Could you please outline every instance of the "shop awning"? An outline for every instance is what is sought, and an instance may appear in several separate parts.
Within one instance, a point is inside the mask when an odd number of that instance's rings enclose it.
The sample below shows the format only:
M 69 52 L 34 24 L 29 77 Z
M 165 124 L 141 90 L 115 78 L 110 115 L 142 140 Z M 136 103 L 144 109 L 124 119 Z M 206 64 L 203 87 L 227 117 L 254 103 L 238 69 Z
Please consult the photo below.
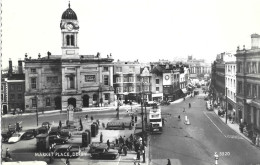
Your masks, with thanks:
M 163 97 L 163 93 L 155 93 L 157 94 L 152 94 L 152 97 Z

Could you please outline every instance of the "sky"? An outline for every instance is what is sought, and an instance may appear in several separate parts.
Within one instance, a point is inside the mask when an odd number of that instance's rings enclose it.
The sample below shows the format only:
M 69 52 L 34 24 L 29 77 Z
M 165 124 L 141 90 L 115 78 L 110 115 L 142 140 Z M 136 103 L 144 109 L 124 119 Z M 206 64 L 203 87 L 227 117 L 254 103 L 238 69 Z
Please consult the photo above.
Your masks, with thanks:
M 162 59 L 171 61 L 175 58 L 187 58 L 188 55 L 193 55 L 194 58 L 201 59 L 211 62 L 215 59 L 217 54 L 227 51 L 235 51 L 237 46 L 251 48 L 251 40 L 250 35 L 254 33 L 260 34 L 260 0 L 254 0 L 158 0 L 70 0 L 71 7 L 77 15 L 79 23 L 79 52 L 83 55 L 96 55 L 99 51 L 102 58 L 111 53 L 115 60 L 128 61 L 153 62 Z M 2 67 L 4 68 L 8 66 L 9 57 L 13 60 L 13 65 L 17 65 L 19 58 L 24 59 L 25 52 L 33 58 L 37 58 L 39 53 L 43 56 L 47 55 L 48 50 L 54 55 L 61 55 L 61 31 L 59 26 L 62 14 L 68 7 L 68 0 L 2 0 Z

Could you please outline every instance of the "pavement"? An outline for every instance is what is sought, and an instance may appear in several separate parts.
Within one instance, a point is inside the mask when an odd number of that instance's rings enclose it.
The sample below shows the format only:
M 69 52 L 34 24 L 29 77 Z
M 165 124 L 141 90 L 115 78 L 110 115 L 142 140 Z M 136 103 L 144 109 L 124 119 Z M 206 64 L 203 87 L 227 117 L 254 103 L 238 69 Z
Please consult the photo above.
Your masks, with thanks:
M 242 137 L 246 140 L 251 144 L 254 145 L 252 141 L 253 140 L 251 140 L 246 136 L 242 133 L 240 132 L 239 128 L 239 124 L 235 123 L 235 122 L 233 123 L 230 121 L 228 119 L 226 124 L 226 115 L 222 116 L 224 117 L 219 116 L 219 117 L 221 120 L 222 121 L 233 130 Z M 217 116 L 218 114 L 218 109 L 214 108 L 214 112 L 215 112 Z M 260 150 L 260 146 L 255 146 L 258 147 Z

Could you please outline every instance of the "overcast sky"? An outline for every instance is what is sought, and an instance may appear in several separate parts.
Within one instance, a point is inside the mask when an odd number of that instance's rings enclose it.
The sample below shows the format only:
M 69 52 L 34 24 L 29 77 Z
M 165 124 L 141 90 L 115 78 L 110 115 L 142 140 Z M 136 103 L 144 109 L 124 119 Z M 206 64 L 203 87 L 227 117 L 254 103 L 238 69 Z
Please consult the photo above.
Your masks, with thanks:
M 176 57 L 185 58 L 189 55 L 193 55 L 196 59 L 203 58 L 209 61 L 214 60 L 217 54 L 226 51 L 235 51 L 239 44 L 241 48 L 245 43 L 246 48 L 250 48 L 251 44 L 250 34 L 255 33 L 260 34 L 260 0 L 149 0 L 70 0 L 71 8 L 76 12 L 80 26 L 79 33 L 79 40 L 80 54 L 86 55 L 93 54 L 100 52 L 103 57 L 111 53 L 115 60 L 119 59 L 122 60 L 133 61 L 137 59 L 142 62 L 157 61 L 160 59 L 166 59 L 171 60 Z M 61 32 L 59 27 L 62 13 L 68 8 L 68 0 L 2 0 L 2 25 L 3 67 L 8 66 L 8 61 L 11 57 L 13 61 L 13 65 L 17 65 L 18 58 L 24 58 L 24 54 L 26 53 L 33 58 L 37 58 L 38 53 L 46 55 L 47 50 L 56 55 L 61 55 Z

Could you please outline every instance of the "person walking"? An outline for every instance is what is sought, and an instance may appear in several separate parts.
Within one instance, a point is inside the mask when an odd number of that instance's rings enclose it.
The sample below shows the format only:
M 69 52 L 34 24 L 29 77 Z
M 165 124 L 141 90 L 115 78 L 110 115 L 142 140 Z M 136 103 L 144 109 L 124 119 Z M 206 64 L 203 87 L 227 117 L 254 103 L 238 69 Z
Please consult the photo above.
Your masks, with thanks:
M 6 148 L 6 158 L 11 158 L 10 151 L 9 153 L 9 148 Z
M 59 127 L 61 130 L 62 124 L 61 119 L 59 122 Z
M 191 103 L 189 103 L 189 108 L 191 108 Z
M 100 138 L 100 143 L 103 143 L 103 135 L 101 131 Z
M 123 150 L 125 157 L 127 155 L 127 151 L 128 149 L 125 143 L 123 146 Z
M 167 165 L 171 165 L 171 162 L 169 158 L 168 161 Z
M 108 150 L 110 147 L 110 142 L 108 138 L 107 142 Z
M 94 119 L 92 115 L 91 117 L 91 121 L 92 123 Z
M 67 158 L 65 163 L 66 165 L 70 165 L 70 162 L 68 158 Z

